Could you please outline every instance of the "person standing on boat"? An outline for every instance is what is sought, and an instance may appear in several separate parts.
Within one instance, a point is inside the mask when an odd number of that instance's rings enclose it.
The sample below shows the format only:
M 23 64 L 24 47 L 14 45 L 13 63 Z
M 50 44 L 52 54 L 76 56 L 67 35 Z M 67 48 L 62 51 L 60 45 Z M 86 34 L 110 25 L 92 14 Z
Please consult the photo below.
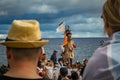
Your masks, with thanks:
M 67 63 L 68 61 L 71 65 L 72 67 L 72 63 L 74 56 L 74 48 L 76 48 L 76 46 L 74 40 L 72 38 L 72 34 L 68 28 L 66 31 L 67 42 L 64 46 L 64 50 L 65 58 L 67 59 Z

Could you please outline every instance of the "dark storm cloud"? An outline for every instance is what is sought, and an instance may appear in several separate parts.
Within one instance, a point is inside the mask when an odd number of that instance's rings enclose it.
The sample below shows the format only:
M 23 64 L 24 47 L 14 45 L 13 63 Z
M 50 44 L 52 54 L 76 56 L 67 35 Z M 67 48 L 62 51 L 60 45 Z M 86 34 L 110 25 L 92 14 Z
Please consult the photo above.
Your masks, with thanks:
M 77 37 L 81 37 L 78 35 L 81 31 L 81 34 L 86 34 L 81 36 L 83 36 L 87 35 L 88 36 L 92 35 L 93 36 L 100 36 L 99 34 L 102 29 L 101 25 L 102 26 L 103 25 L 101 22 L 100 18 L 99 18 L 102 12 L 102 7 L 105 0 L 0 0 L 0 33 L 7 33 L 8 30 L 10 26 L 4 27 L 2 26 L 5 24 L 11 24 L 14 19 L 36 19 L 40 22 L 41 26 L 41 29 L 46 37 L 53 37 L 64 36 L 55 33 L 56 29 L 57 28 L 59 23 L 64 20 L 67 23 L 65 24 L 71 26 L 71 28 L 74 34 L 73 36 Z M 49 36 L 46 35 L 50 34 L 49 35 Z M 98 28 L 99 26 L 99 30 Z
M 54 0 L 50 1 L 46 0 L 1 0 L 0 3 L 0 15 L 1 13 L 0 17 L 3 19 L 0 19 L 0 23 L 9 23 L 14 19 L 19 19 L 23 18 L 27 19 L 31 19 L 31 18 L 40 20 L 44 23 L 50 22 L 54 22 L 56 19 L 60 18 L 64 17 L 63 18 L 75 15 L 79 15 L 78 14 L 85 16 L 83 17 L 88 17 L 97 15 L 97 14 L 101 13 L 101 12 L 100 8 L 103 2 L 103 0 L 90 0 L 92 1 L 88 0 Z M 7 20 L 8 18 L 8 22 Z

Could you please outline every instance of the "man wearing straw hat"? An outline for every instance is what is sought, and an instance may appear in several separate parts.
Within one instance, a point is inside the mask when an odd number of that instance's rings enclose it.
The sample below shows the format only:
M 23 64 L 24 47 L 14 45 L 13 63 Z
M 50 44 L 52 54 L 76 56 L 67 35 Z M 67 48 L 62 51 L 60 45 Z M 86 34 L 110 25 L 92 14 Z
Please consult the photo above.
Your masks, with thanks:
M 88 62 L 88 63 L 83 74 L 83 80 L 120 80 L 120 0 L 106 0 L 105 5 L 104 3 L 103 9 L 102 18 L 104 22 L 104 30 L 107 34 L 109 36 L 109 40 L 103 43 L 104 44 L 100 46 L 95 52 L 91 58 Z
M 14 20 L 12 23 L 12 24 L 8 33 L 8 36 L 5 41 L 1 41 L 0 43 L 5 46 L 6 46 L 6 53 L 9 65 L 10 65 L 10 68 L 8 72 L 1 76 L 0 75 L 0 80 L 42 80 L 44 79 L 37 74 L 37 69 L 36 71 L 39 56 L 40 52 L 42 46 L 46 44 L 49 41 L 47 40 L 42 40 L 41 34 L 39 26 L 39 22 L 35 20 Z

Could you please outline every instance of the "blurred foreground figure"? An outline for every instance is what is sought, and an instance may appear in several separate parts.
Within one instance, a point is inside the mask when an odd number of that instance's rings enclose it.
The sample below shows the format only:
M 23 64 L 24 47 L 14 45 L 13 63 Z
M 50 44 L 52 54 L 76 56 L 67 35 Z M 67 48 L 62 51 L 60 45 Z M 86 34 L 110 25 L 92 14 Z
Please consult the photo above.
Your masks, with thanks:
M 120 0 L 106 0 L 106 1 L 103 7 L 103 11 L 102 16 L 104 23 L 104 30 L 108 35 L 110 39 L 108 40 L 110 41 L 104 42 L 104 44 L 102 46 L 97 49 L 91 58 L 88 62 L 88 63 L 83 74 L 83 80 L 120 80 Z
M 6 46 L 6 53 L 8 62 L 10 67 L 9 69 L 4 75 L 0 76 L 0 80 L 44 80 L 37 72 L 37 65 L 39 56 L 41 51 L 41 47 L 47 43 L 49 41 L 45 40 L 42 40 L 41 33 L 39 26 L 39 22 L 35 20 L 14 20 L 12 23 L 12 24 L 8 33 L 8 36 L 5 41 L 2 41 L 0 42 L 1 44 Z

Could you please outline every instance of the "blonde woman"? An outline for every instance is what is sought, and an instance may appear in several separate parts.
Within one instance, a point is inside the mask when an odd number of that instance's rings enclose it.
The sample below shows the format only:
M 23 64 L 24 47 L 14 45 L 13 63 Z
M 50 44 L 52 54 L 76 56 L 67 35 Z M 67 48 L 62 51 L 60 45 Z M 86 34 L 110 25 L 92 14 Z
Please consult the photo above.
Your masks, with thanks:
M 120 80 L 120 0 L 106 0 L 105 5 L 104 3 L 103 9 L 102 18 L 104 22 L 104 29 L 105 31 L 108 35 L 110 39 L 97 49 L 89 61 L 87 65 L 83 74 L 83 80 Z

